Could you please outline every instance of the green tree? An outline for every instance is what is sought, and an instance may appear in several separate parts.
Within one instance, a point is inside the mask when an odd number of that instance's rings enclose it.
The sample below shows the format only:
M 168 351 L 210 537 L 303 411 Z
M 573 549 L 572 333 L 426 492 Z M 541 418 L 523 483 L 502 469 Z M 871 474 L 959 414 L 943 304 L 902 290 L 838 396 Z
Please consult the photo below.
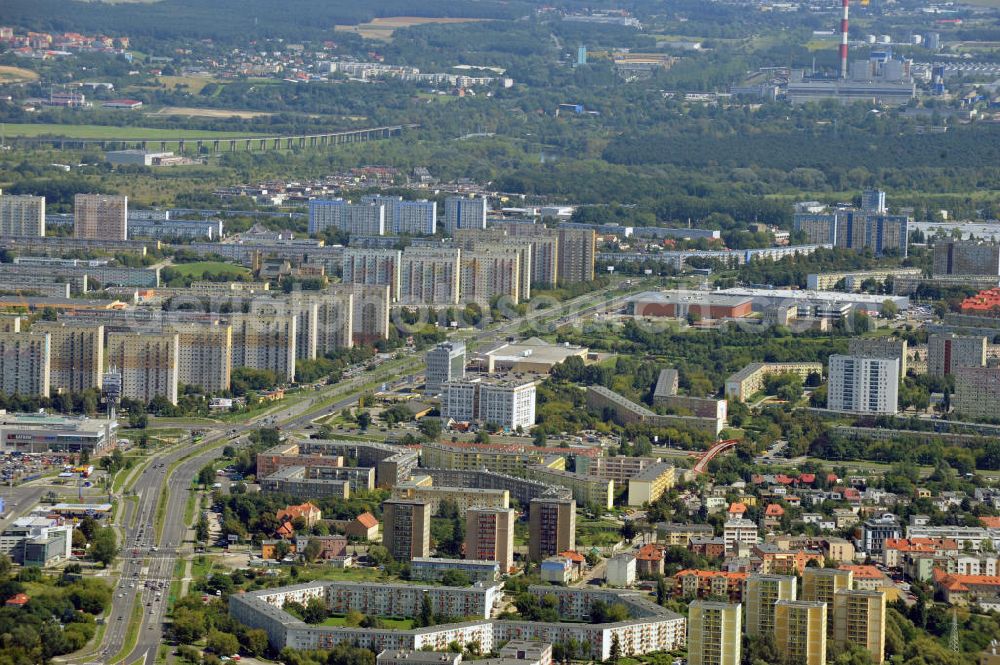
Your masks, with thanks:
M 199 472 L 197 478 L 197 482 L 203 486 L 206 489 L 215 482 L 216 472 L 214 465 L 210 464 L 203 467 Z
M 326 620 L 330 614 L 325 602 L 320 598 L 311 598 L 306 605 L 303 614 L 303 621 L 312 624 L 319 624 Z
M 303 552 L 303 555 L 306 561 L 310 563 L 314 562 L 319 556 L 322 550 L 322 545 L 319 539 L 315 538 L 310 538 Z
M 207 648 L 217 654 L 227 656 L 238 653 L 240 646 L 239 640 L 234 634 L 213 629 L 208 634 L 206 642 Z
M 622 655 L 622 648 L 617 633 L 613 633 L 608 662 L 609 661 L 612 665 L 617 665 Z
M 429 627 L 435 625 L 435 620 L 429 594 L 425 592 L 422 597 L 420 610 L 417 619 L 418 627 Z
M 195 642 L 203 637 L 205 633 L 205 618 L 204 614 L 186 607 L 177 607 L 174 611 L 171 626 L 171 630 L 175 639 L 182 644 L 190 644 Z
M 418 428 L 422 435 L 429 440 L 436 440 L 441 436 L 442 430 L 442 425 L 440 420 L 435 417 L 425 417 L 420 420 L 418 424 Z
M 106 567 L 112 563 L 117 556 L 119 551 L 115 531 L 109 527 L 103 527 L 96 532 L 92 541 L 90 550 L 91 558 Z
M 361 430 L 367 430 L 371 424 L 372 418 L 370 414 L 366 411 L 359 411 L 356 416 L 356 420 L 358 425 Z

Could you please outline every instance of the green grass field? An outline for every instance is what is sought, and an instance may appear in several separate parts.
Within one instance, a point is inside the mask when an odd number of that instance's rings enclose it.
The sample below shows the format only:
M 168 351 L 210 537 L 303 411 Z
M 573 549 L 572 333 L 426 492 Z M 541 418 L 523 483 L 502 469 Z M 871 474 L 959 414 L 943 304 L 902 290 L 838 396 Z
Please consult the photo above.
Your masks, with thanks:
M 6 138 L 27 138 L 52 136 L 81 139 L 120 139 L 124 140 L 147 139 L 157 140 L 210 138 L 232 138 L 250 136 L 255 134 L 242 132 L 170 129 L 135 127 L 120 127 L 96 125 L 74 125 L 19 123 L 3 123 L 2 132 Z
M 415 620 L 407 618 L 398 618 L 380 617 L 381 623 L 387 628 L 397 630 L 409 630 L 415 627 Z M 319 625 L 328 626 L 346 626 L 346 617 L 343 615 L 335 615 L 328 618 Z
M 206 273 L 216 275 L 224 275 L 236 278 L 247 276 L 251 273 L 246 268 L 223 262 L 203 261 L 205 262 L 197 262 L 177 264 L 170 267 L 183 277 L 191 277 L 195 279 L 201 279 Z

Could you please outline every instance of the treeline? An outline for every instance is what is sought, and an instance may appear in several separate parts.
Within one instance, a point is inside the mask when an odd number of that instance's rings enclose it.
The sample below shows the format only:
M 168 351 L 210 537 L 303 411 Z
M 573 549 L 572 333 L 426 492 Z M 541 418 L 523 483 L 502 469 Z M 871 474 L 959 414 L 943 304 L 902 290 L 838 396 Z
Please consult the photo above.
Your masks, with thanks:
M 951 127 L 947 133 L 918 136 L 911 134 L 883 134 L 875 138 L 867 128 L 838 129 L 830 127 L 801 131 L 765 131 L 727 134 L 653 131 L 619 136 L 608 145 L 603 155 L 607 161 L 620 164 L 674 164 L 692 168 L 713 166 L 746 167 L 755 166 L 788 170 L 806 167 L 817 169 L 862 167 L 870 170 L 893 168 L 912 164 L 933 165 L 937 168 L 963 167 L 995 168 L 1000 161 L 1000 126 L 978 125 L 973 128 Z
M 207 39 L 244 43 L 255 38 L 282 37 L 298 40 L 310 38 L 329 39 L 332 27 L 339 24 L 354 25 L 377 17 L 402 16 L 510 19 L 531 11 L 526 2 L 502 2 L 495 0 L 482 0 L 475 2 L 454 2 L 450 0 L 381 0 L 377 3 L 360 3 L 347 0 L 292 0 L 281 4 L 265 0 L 220 0 L 206 4 L 203 0 L 166 0 L 154 3 L 118 4 L 75 2 L 67 3 L 60 0 L 10 0 L 4 4 L 4 18 L 7 23 L 35 30 L 52 31 L 72 31 L 140 37 Z

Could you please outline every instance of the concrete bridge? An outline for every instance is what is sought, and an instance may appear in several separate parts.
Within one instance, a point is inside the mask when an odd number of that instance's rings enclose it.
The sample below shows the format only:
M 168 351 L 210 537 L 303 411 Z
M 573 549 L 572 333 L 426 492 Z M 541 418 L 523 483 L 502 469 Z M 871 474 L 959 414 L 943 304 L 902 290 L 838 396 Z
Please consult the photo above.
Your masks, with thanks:
M 20 147 L 46 146 L 61 149 L 81 149 L 96 147 L 104 151 L 135 149 L 164 152 L 169 151 L 177 153 L 193 152 L 198 154 L 234 152 L 258 152 L 272 150 L 284 150 L 316 148 L 383 139 L 400 135 L 405 130 L 420 126 L 415 124 L 407 124 L 324 133 L 284 136 L 253 136 L 191 138 L 175 139 L 151 138 L 111 139 L 84 139 L 57 137 L 25 137 L 8 139 L 7 143 Z

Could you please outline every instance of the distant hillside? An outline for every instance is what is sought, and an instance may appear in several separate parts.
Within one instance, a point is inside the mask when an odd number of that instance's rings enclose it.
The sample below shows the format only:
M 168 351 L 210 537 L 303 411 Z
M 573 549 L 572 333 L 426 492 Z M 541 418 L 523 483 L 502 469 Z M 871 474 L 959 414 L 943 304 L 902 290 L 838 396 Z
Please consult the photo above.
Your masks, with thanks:
M 510 19 L 530 13 L 531 3 L 521 1 L 505 2 L 498 0 L 380 0 L 376 2 L 359 2 L 352 0 L 164 0 L 157 2 L 83 2 L 60 0 L 3 0 L 3 23 L 43 31 L 72 31 L 105 33 L 138 37 L 215 39 L 280 37 L 296 40 L 326 36 L 332 39 L 334 25 L 356 25 L 379 17 L 400 16 Z

